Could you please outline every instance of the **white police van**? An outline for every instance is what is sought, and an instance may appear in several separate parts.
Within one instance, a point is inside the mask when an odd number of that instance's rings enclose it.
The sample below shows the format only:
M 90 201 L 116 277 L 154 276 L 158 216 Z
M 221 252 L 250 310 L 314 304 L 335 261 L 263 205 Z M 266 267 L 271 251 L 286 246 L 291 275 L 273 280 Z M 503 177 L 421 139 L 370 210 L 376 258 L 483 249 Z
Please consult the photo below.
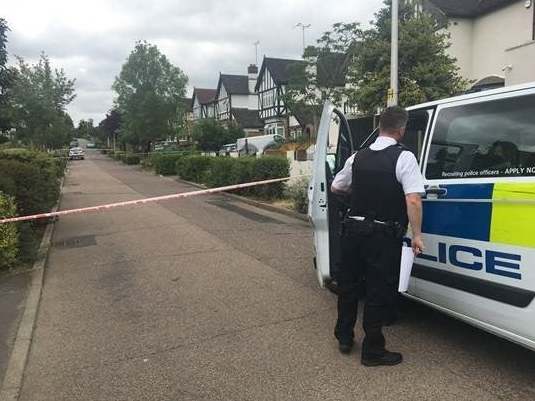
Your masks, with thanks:
M 409 119 L 404 143 L 416 155 L 425 179 L 427 193 L 423 201 L 423 230 L 426 251 L 416 258 L 407 296 L 535 351 L 535 83 L 470 94 L 409 107 Z M 317 138 L 313 176 L 309 190 L 309 215 L 314 226 L 315 266 L 320 285 L 327 286 L 335 279 L 339 256 L 339 225 L 348 205 L 347 200 L 330 192 L 330 185 L 334 176 L 353 152 L 370 145 L 376 137 L 375 131 L 359 147 L 355 145 L 346 118 L 328 102 L 324 107 Z M 340 128 L 333 135 L 335 123 Z

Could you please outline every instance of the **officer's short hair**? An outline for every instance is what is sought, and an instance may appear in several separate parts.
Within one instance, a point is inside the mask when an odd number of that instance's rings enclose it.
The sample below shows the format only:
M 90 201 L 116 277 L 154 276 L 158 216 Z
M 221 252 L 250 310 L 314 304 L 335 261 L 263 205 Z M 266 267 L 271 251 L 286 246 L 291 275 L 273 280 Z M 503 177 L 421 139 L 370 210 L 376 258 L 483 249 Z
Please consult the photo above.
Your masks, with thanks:
M 385 109 L 380 116 L 379 125 L 380 130 L 383 131 L 388 132 L 400 129 L 405 127 L 407 123 L 408 119 L 408 114 L 406 110 L 402 107 L 398 106 L 390 106 Z

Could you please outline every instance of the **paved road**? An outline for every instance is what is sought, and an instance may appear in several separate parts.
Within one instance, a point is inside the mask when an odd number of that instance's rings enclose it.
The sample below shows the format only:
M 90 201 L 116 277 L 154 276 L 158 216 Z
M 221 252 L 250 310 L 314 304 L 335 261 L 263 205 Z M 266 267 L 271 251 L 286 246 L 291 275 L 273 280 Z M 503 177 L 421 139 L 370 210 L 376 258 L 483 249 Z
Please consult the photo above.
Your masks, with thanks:
M 55 400 L 186 400 L 300 400 L 535 400 L 535 354 L 416 304 L 403 303 L 403 321 L 386 330 L 390 348 L 404 352 L 406 361 L 397 368 L 362 368 L 358 361 L 358 351 L 349 356 L 339 355 L 332 333 L 336 303 L 333 295 L 317 288 L 311 268 L 311 231 L 304 222 L 264 211 L 218 195 L 100 213 L 62 218 L 57 226 L 31 351 L 20 400 Z M 188 186 L 125 166 L 90 151 L 88 160 L 71 163 L 62 203 L 63 209 L 189 190 Z

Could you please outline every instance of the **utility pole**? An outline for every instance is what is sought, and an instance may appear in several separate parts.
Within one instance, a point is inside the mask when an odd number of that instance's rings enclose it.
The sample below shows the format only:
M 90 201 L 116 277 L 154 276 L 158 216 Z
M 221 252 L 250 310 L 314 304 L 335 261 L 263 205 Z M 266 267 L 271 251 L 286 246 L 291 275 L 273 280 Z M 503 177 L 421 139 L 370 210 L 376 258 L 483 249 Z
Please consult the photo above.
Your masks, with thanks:
M 253 42 L 253 44 L 255 47 L 255 65 L 258 65 L 258 49 L 260 42 L 258 39 L 257 41 Z
M 305 37 L 305 30 L 310 28 L 311 26 L 311 24 L 305 24 L 300 22 L 296 24 L 294 28 L 300 27 L 302 30 L 302 37 L 303 55 L 304 55 L 305 50 L 306 46 Z
M 391 80 L 389 89 L 388 94 L 387 106 L 393 106 L 398 104 L 398 42 L 399 20 L 399 0 L 392 0 L 391 19 Z

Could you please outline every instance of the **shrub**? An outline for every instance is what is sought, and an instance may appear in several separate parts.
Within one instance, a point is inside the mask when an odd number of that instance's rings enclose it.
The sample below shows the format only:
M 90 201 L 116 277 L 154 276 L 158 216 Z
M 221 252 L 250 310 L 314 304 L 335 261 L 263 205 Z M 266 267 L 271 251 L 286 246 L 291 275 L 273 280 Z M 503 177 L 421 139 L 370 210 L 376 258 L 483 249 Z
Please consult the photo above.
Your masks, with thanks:
M 289 162 L 285 157 L 269 156 L 265 156 L 257 159 L 254 165 L 253 172 L 252 181 L 259 181 L 278 178 L 284 178 L 289 176 Z M 251 193 L 256 196 L 269 199 L 278 198 L 282 197 L 285 186 L 285 182 L 280 182 L 267 185 L 262 185 L 251 188 Z
M 17 227 L 15 223 L 11 224 L 4 224 L 0 225 L 0 270 L 9 268 L 15 263 L 18 252 L 18 242 L 19 240 Z M 16 206 L 13 198 L 0 192 L 0 218 L 13 217 L 16 213 Z
M 307 178 L 301 177 L 295 182 L 291 184 L 287 187 L 285 191 L 285 195 L 292 201 L 294 209 L 301 213 L 306 214 L 308 210 L 308 189 L 309 183 Z
M 120 161 L 121 161 L 123 156 L 126 153 L 122 151 L 116 151 L 114 152 L 113 152 L 111 157 L 115 160 Z
M 177 159 L 176 164 L 176 172 L 178 176 L 186 180 L 197 182 L 201 183 L 206 181 L 208 172 L 210 168 L 212 162 L 214 158 L 207 156 L 195 155 L 193 156 L 187 156 Z
M 45 153 L 32 151 L 18 152 L 0 152 L 0 171 L 2 171 L 2 179 L 0 179 L 0 190 L 9 195 L 14 196 L 19 214 L 27 214 L 38 213 L 49 210 L 55 203 L 59 195 L 59 179 L 63 174 L 62 166 L 64 161 L 58 161 Z
M 220 158 L 213 158 L 206 176 L 206 181 L 209 186 L 214 187 L 224 186 L 255 181 L 259 181 L 276 178 L 283 178 L 288 176 L 289 172 L 289 164 L 287 158 L 275 157 L 263 157 L 259 158 L 247 157 L 235 159 L 231 158 L 222 157 Z M 265 185 L 261 185 L 241 190 L 238 193 L 252 195 L 267 199 L 278 198 L 283 195 L 284 187 L 284 182 Z
M 214 157 L 210 164 L 210 168 L 207 173 L 206 182 L 210 187 L 217 187 L 231 185 L 237 183 L 234 177 L 233 168 L 236 163 L 236 159 L 231 158 L 227 157 Z
M 136 165 L 140 163 L 140 159 L 138 155 L 128 153 L 124 155 L 123 155 L 122 159 L 123 163 L 127 164 L 128 165 Z
M 176 173 L 176 163 L 180 158 L 184 156 L 184 153 L 172 152 L 174 153 L 154 153 L 150 156 L 152 164 L 156 173 L 163 175 L 172 175 Z

